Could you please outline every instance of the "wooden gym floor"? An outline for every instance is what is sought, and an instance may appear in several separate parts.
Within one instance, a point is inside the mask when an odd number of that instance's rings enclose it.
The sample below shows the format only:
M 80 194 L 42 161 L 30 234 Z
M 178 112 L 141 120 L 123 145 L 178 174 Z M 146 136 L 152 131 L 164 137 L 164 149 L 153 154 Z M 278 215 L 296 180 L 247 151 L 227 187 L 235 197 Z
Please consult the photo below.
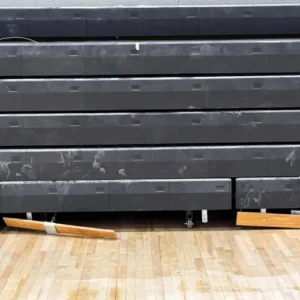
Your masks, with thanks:
M 46 300 L 101 299 L 138 299 L 175 299 L 252 299 L 300 299 L 300 230 L 259 230 L 235 228 L 234 221 L 222 221 L 222 227 L 217 220 L 212 220 L 206 225 L 199 224 L 195 229 L 188 230 L 183 227 L 184 215 L 177 216 L 161 214 L 153 222 L 153 216 L 131 216 L 124 218 L 115 215 L 108 220 L 88 217 L 89 221 L 81 219 L 73 223 L 88 226 L 116 229 L 120 239 L 116 241 L 58 236 L 49 236 L 32 232 L 2 228 L 0 239 L 0 299 L 39 299 Z M 71 223 L 69 220 L 58 219 L 57 222 Z

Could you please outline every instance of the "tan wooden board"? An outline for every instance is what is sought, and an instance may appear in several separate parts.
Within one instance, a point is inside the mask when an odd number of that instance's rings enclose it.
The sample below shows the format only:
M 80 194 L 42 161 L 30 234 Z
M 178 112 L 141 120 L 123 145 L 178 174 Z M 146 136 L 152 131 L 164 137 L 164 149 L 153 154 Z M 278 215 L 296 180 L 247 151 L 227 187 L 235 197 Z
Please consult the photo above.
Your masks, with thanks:
M 236 225 L 241 226 L 265 227 L 267 227 L 272 228 L 270 227 L 279 228 L 300 228 L 300 216 L 298 215 L 282 214 L 262 213 L 244 212 L 238 212 L 237 215 Z
M 85 227 L 60 224 L 53 223 L 58 234 L 65 234 L 83 236 L 87 237 L 102 238 L 111 238 L 116 239 L 117 237 L 116 233 L 112 230 L 106 230 L 102 229 Z M 45 229 L 44 222 L 37 221 L 27 220 L 12 218 L 8 218 L 4 217 L 3 219 L 6 225 L 10 227 L 20 228 L 41 231 L 46 231 Z

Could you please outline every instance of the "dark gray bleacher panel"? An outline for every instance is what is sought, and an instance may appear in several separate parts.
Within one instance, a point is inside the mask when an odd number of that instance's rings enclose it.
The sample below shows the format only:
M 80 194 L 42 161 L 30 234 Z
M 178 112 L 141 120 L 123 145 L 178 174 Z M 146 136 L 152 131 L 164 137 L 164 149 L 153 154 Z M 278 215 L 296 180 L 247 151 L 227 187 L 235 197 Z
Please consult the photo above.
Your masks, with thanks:
M 31 146 L 38 145 L 43 146 L 60 145 L 85 145 L 85 142 L 87 130 L 83 130 L 83 126 L 87 121 L 88 117 L 83 114 L 79 114 L 75 116 L 71 114 L 59 114 L 55 115 L 41 114 L 35 114 L 31 115 L 24 115 L 19 118 L 21 120 L 23 120 L 23 145 Z M 18 119 L 17 116 L 13 119 Z
M 123 78 L 57 79 L 0 79 L 0 112 L 43 112 L 86 111 L 125 111 L 178 110 L 231 109 L 272 108 L 300 108 L 300 76 L 246 76 L 200 77 Z
M 210 109 L 247 108 L 296 108 L 299 104 L 299 92 L 300 76 L 279 76 L 259 76 L 213 77 L 204 79 L 203 89 L 206 89 L 207 100 L 207 104 L 206 108 Z
M 0 146 L 22 146 L 24 141 L 24 119 L 20 116 L 6 114 L 8 115 L 1 115 L 0 118 Z
M 236 209 L 249 209 L 268 208 L 272 209 L 295 208 L 299 208 L 300 204 L 299 183 L 299 179 L 296 177 L 276 177 L 272 178 L 238 178 L 236 181 Z
M 73 182 L 63 181 L 52 182 L 46 181 L 30 181 L 28 182 L 2 182 L 1 187 L 2 212 L 7 213 L 38 212 L 58 212 L 65 211 L 69 212 L 80 211 L 109 211 L 109 204 L 108 183 L 101 181 L 71 181 Z
M 151 149 L 151 163 L 149 166 L 149 178 L 194 178 L 231 177 L 242 176 L 237 174 L 244 174 L 243 176 L 258 176 L 261 174 L 268 174 L 268 161 L 267 152 L 269 148 L 264 146 L 224 146 L 220 147 L 182 147 L 173 149 L 169 147 Z
M 0 151 L 1 168 L 0 181 L 31 181 L 36 180 L 40 181 L 57 180 L 65 181 L 80 180 L 114 180 L 137 179 L 174 179 L 246 177 L 273 177 L 282 174 L 287 177 L 296 176 L 300 173 L 299 145 L 264 145 L 260 146 L 230 146 L 178 147 L 174 146 L 169 147 L 91 148 L 41 149 L 22 149 L 18 150 L 4 149 Z
M 99 144 L 113 145 L 114 144 L 118 145 L 127 144 L 146 144 L 147 132 L 146 134 L 147 129 L 144 127 L 146 124 L 145 120 L 148 116 L 141 114 L 117 114 L 104 117 L 105 115 L 95 114 L 89 116 L 83 126 L 83 130 L 85 137 L 84 144 L 89 144 L 94 145 L 94 143 Z
M 60 9 L 47 8 L 43 9 L 31 9 L 29 12 L 29 31 L 31 37 L 67 37 L 65 38 L 74 37 L 85 37 L 87 29 L 86 28 L 86 12 L 81 9 L 74 9 L 68 8 Z
M 268 162 L 268 174 L 271 176 L 275 176 L 279 174 L 283 177 L 284 176 L 298 176 L 300 170 L 299 151 L 299 147 L 297 147 L 286 145 L 282 145 L 275 148 L 269 148 L 267 152 Z
M 125 0 L 119 1 L 60 1 L 17 1 L 7 0 L 1 2 L 1 9 L 0 36 L 14 36 L 47 37 L 51 36 L 62 37 L 85 37 L 160 36 L 231 35 L 288 34 L 299 34 L 298 18 L 299 14 L 299 2 L 295 1 L 254 1 L 202 1 L 176 1 L 172 0 L 164 1 L 129 1 Z
M 0 19 L 0 37 L 27 37 L 31 36 L 29 30 L 29 11 L 23 7 L 18 8 L 4 9 L 2 8 L 3 4 L 1 2 Z
M 166 109 L 170 110 L 187 109 L 205 109 L 206 105 L 206 97 L 205 80 L 202 78 L 179 78 L 127 78 L 67 79 L 4 79 L 0 80 L 0 111 L 27 112 L 36 111 L 34 112 L 93 111 L 106 111 L 155 110 Z
M 222 210 L 231 209 L 231 179 L 204 179 L 202 180 L 186 180 L 170 182 L 169 184 L 170 192 L 170 205 L 172 210 L 200 210 L 204 209 L 215 210 Z
M 151 211 L 170 210 L 170 205 L 169 186 L 168 181 L 145 180 L 137 181 L 129 181 L 111 182 L 109 183 L 110 201 L 110 211 Z
M 159 9 L 148 9 L 140 10 L 141 17 L 143 26 L 143 36 L 185 36 L 187 35 L 192 36 L 196 36 L 201 33 L 200 28 L 200 11 L 198 7 L 179 6 L 171 7 L 163 7 Z
M 124 148 L 82 149 L 34 149 L 20 150 L 20 153 L 25 154 L 25 162 L 26 168 L 22 168 L 18 180 L 92 180 L 134 179 L 156 178 L 163 179 L 169 178 L 171 179 L 184 178 L 229 177 L 246 176 L 250 174 L 253 176 L 268 175 L 267 152 L 272 147 L 252 146 L 243 147 L 239 146 L 231 147 L 176 147 L 154 148 Z M 11 156 L 9 150 L 6 152 L 8 163 Z M 299 148 L 294 146 L 295 151 Z M 299 168 L 293 171 L 298 172 Z M 4 176 L 8 172 L 4 172 Z
M 23 102 L 23 112 L 32 111 L 61 111 L 59 112 L 68 111 L 84 111 L 84 81 L 76 79 L 68 80 L 69 79 L 54 80 L 44 79 L 38 80 L 30 79 L 28 80 L 20 80 L 19 83 L 21 85 L 21 89 Z
M 223 36 L 221 35 L 255 35 L 256 31 L 255 16 L 256 11 L 259 11 L 260 7 L 256 8 L 252 6 L 240 7 L 215 7 L 213 8 L 208 6 L 206 7 L 202 7 L 199 9 L 200 21 L 200 35 L 206 35 L 210 36 L 217 35 Z
M 5 112 L 20 112 L 43 111 L 47 112 L 52 111 L 84 111 L 84 97 L 85 99 L 84 90 L 85 80 L 79 79 L 2 79 L 0 82 L 0 111 Z
M 170 78 L 131 78 L 89 79 L 84 81 L 84 88 L 85 98 L 84 100 L 85 110 L 96 110 L 119 111 L 139 110 L 143 111 L 164 109 L 168 110 L 189 109 L 204 109 L 206 106 L 206 99 L 205 80 L 198 78 L 186 78 L 182 77 Z
M 21 80 L 0 80 L 0 111 L 3 112 L 13 112 L 11 111 L 19 112 L 23 112 L 23 101 L 22 84 Z M 39 85 L 35 85 L 35 89 L 39 87 Z
M 62 212 L 62 198 L 64 194 L 65 190 L 59 190 L 59 184 L 52 182 L 2 182 L 1 187 L 2 213 L 13 213 L 36 212 Z
M 278 142 L 294 142 L 298 141 L 296 132 L 300 121 L 298 114 L 300 112 L 296 111 L 235 111 L 192 113 L 170 113 L 169 115 L 161 113 L 157 114 L 149 114 L 145 120 L 147 134 L 147 143 L 152 144 L 169 144 L 216 143 L 228 143 L 232 144 L 237 143 L 255 143 Z
M 189 209 L 193 210 L 208 209 L 231 209 L 231 183 L 230 179 L 206 179 L 204 180 L 135 180 L 91 181 L 56 181 L 2 182 L 0 190 L 3 213 L 42 212 L 50 212 L 99 211 L 147 211 L 170 210 L 185 210 Z
M 24 180 L 24 178 L 23 174 L 25 173 L 27 174 L 27 178 L 30 179 L 31 178 L 31 174 L 32 168 L 31 168 L 26 164 L 25 159 L 25 152 L 22 150 L 14 150 L 8 149 L 10 150 L 0 150 L 0 181 L 20 181 Z
M 232 40 L 226 41 L 221 41 L 207 42 L 202 47 L 206 47 L 205 54 L 205 70 L 209 73 L 217 74 L 222 73 L 230 73 L 235 74 L 243 73 L 248 75 L 252 73 L 262 74 L 267 73 L 282 74 L 286 73 L 297 72 L 297 69 L 293 63 L 298 60 L 300 44 L 292 40 L 282 39 L 270 40 L 264 39 L 266 40 L 246 40 L 236 41 Z
M 95 43 L 87 43 L 82 45 L 83 57 L 83 69 L 84 75 L 103 75 L 166 74 L 229 74 L 274 73 L 297 72 L 298 70 L 295 64 L 300 58 L 299 52 L 300 44 L 297 40 L 283 40 L 241 40 L 219 41 L 159 41 L 155 42 L 151 41 L 139 42 L 115 42 L 99 44 Z M 67 49 L 70 45 L 62 45 L 60 46 Z M 53 61 L 53 67 L 57 62 Z
M 152 211 L 159 210 L 190 210 L 213 209 L 231 209 L 231 183 L 230 179 L 215 179 L 193 180 L 150 180 L 110 182 L 110 210 L 117 211 L 143 211 L 148 210 Z
M 20 43 L 0 43 L 0 75 L 1 77 L 12 76 L 21 76 L 22 74 L 22 47 Z
M 4 66 L 1 70 L 0 76 L 20 76 L 20 72 L 24 77 L 33 76 L 94 76 L 143 75 L 206 74 L 271 74 L 298 73 L 298 63 L 300 59 L 300 42 L 296 39 L 278 39 L 276 40 L 239 40 L 197 41 L 123 41 L 101 42 L 52 42 L 36 43 L 32 42 L 20 43 L 0 43 L 0 56 L 1 62 Z M 13 52 L 8 56 L 9 51 Z M 22 62 L 20 66 L 20 57 Z
M 148 170 L 150 161 L 149 156 L 149 150 L 140 148 L 109 148 L 103 149 L 99 148 L 89 149 L 84 149 L 77 149 L 32 149 L 24 150 L 26 160 L 26 164 L 30 167 L 33 172 L 35 180 L 102 180 L 140 179 L 148 177 Z M 28 178 L 27 174 L 23 172 L 23 178 Z
M 83 75 L 82 54 L 82 46 L 78 43 L 22 43 L 22 76 L 63 76 L 61 75 L 70 76 L 78 76 Z M 4 74 L 7 76 L 13 76 L 9 74 Z
M 287 5 L 282 6 L 278 5 L 275 6 L 269 5 L 261 7 L 255 11 L 256 33 L 263 35 L 268 35 L 299 34 L 300 29 L 299 20 L 299 14 L 300 8 L 299 6 Z
M 62 211 L 65 212 L 103 211 L 109 211 L 110 207 L 109 198 L 109 186 L 108 182 L 102 181 L 82 181 L 64 182 L 60 182 L 60 186 L 65 187 L 68 189 L 63 197 L 62 204 Z
M 274 73 L 294 72 L 298 70 L 295 65 L 295 61 L 299 61 L 299 55 L 300 43 L 291 40 L 263 41 L 251 41 L 246 41 L 182 42 L 159 42 L 155 43 L 151 42 L 147 42 L 138 44 L 123 44 L 122 49 L 120 46 L 116 49 L 109 49 L 105 50 L 113 54 L 105 55 L 105 63 L 102 57 L 92 57 L 91 53 L 86 53 L 83 58 L 84 72 L 85 75 L 98 75 L 100 67 L 107 74 L 177 74 L 226 73 L 265 73 L 276 72 Z M 128 56 L 123 60 L 116 66 L 114 54 L 116 57 Z M 95 45 L 90 45 L 90 51 L 100 49 Z
M 1 146 L 39 146 L 120 145 L 127 145 L 131 144 L 140 145 L 193 144 L 226 143 L 230 144 L 245 143 L 253 143 L 284 142 L 288 143 L 299 142 L 298 132 L 300 128 L 300 110 L 276 110 L 265 111 L 234 111 L 212 112 L 148 113 L 126 113 L 48 114 L 4 114 L 0 115 Z
M 111 8 L 107 7 L 105 8 L 98 8 L 90 9 L 86 10 L 86 20 L 87 28 L 86 35 L 89 37 L 102 37 L 125 36 L 143 36 L 144 34 L 143 26 L 144 20 L 140 17 L 141 9 L 132 9 L 127 7 Z
M 189 144 L 201 143 L 205 144 L 214 143 L 227 143 L 231 144 L 244 143 L 251 143 L 284 142 L 288 143 L 299 142 L 298 132 L 300 127 L 300 111 L 296 110 L 290 111 L 265 111 L 241 111 L 166 113 L 125 113 L 65 114 L 6 114 L 0 115 L 1 146 L 33 146 L 94 145 L 126 145 L 133 144 L 140 145 Z

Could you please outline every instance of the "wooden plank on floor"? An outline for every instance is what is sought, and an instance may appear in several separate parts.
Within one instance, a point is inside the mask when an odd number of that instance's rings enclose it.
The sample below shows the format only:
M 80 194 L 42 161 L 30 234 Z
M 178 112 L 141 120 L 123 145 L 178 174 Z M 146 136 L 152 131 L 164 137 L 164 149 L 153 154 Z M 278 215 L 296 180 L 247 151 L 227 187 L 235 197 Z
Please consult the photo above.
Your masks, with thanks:
M 236 225 L 240 226 L 263 227 L 267 227 L 272 228 L 270 227 L 279 228 L 300 228 L 300 216 L 298 215 L 280 214 L 262 213 L 244 212 L 238 212 L 237 215 Z
M 49 223 L 55 227 L 55 231 L 59 234 L 64 234 L 82 236 L 98 238 L 108 238 L 117 239 L 116 233 L 112 230 L 107 230 L 96 228 L 83 227 L 79 226 L 65 225 L 66 224 Z M 27 220 L 12 218 L 8 218 L 4 217 L 3 219 L 6 225 L 12 227 L 26 229 L 41 231 L 46 231 L 45 226 L 45 222 L 37 221 Z

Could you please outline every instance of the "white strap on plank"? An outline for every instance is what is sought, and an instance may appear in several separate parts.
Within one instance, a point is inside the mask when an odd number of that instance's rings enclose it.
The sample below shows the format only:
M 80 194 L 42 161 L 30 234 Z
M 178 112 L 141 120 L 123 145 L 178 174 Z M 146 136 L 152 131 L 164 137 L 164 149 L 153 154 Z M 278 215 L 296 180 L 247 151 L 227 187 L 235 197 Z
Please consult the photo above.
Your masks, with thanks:
M 47 234 L 51 234 L 53 235 L 57 234 L 56 228 L 54 223 L 50 222 L 44 222 L 44 227 L 45 229 Z

